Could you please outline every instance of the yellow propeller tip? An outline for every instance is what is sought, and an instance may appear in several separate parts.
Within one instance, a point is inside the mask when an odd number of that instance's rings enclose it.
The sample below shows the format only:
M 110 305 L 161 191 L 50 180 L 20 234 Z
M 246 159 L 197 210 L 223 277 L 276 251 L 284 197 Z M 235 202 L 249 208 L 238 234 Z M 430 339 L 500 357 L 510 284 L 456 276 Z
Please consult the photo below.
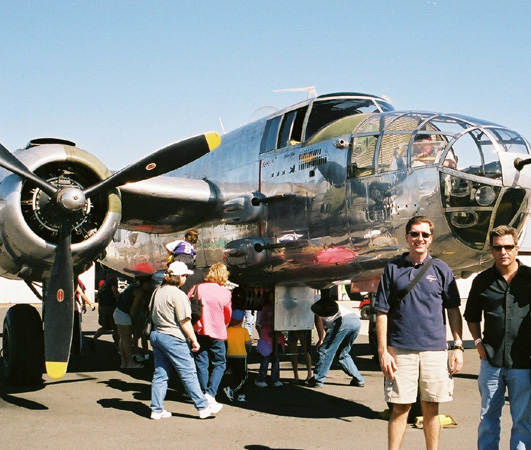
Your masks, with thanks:
M 220 145 L 221 141 L 221 137 L 218 133 L 214 132 L 210 132 L 205 134 L 205 138 L 211 151 L 218 147 Z
M 66 374 L 68 362 L 56 362 L 46 361 L 45 366 L 46 364 L 46 371 L 48 375 L 49 376 L 54 379 L 60 379 Z

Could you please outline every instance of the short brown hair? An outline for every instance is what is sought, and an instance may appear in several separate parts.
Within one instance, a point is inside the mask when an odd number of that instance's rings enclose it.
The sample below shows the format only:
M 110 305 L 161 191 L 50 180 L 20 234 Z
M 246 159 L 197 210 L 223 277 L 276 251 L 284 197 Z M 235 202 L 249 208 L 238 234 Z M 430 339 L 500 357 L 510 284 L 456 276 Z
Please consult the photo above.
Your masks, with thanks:
M 509 235 L 513 237 L 514 244 L 517 245 L 518 243 L 518 233 L 516 229 L 510 226 L 506 225 L 501 225 L 497 227 L 490 231 L 489 236 L 489 242 L 491 246 L 495 237 L 499 237 L 507 235 Z
M 409 233 L 411 229 L 412 225 L 417 224 L 426 223 L 429 225 L 430 231 L 433 235 L 434 224 L 433 223 L 428 217 L 424 216 L 414 216 L 407 222 L 406 227 L 406 234 L 410 234 Z

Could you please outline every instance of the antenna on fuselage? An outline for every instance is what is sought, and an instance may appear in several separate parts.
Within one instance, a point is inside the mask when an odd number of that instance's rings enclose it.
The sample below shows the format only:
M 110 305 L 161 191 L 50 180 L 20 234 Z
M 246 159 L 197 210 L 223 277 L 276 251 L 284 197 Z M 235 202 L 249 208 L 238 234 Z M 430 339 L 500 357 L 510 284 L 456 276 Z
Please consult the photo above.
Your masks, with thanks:
M 221 117 L 219 117 L 219 120 L 223 135 L 224 134 L 226 134 L 225 128 Z
M 307 92 L 307 99 L 309 99 L 317 97 L 317 93 L 316 88 L 315 86 L 308 86 L 310 87 L 293 88 L 283 89 L 273 90 L 273 92 Z

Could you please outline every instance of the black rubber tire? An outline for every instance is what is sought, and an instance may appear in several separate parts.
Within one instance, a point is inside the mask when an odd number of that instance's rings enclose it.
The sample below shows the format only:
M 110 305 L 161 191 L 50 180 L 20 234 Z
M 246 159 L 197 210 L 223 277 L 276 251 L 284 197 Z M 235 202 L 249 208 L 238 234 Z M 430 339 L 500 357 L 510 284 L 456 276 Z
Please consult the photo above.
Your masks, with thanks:
M 368 320 L 370 319 L 370 315 L 371 307 L 370 305 L 364 305 L 360 310 L 360 315 L 362 320 Z
M 19 304 L 12 307 L 7 311 L 3 325 L 3 340 L 1 364 L 2 370 L 2 379 L 10 385 L 35 385 L 41 383 L 44 370 L 44 337 L 42 321 L 38 312 L 33 306 L 25 304 Z

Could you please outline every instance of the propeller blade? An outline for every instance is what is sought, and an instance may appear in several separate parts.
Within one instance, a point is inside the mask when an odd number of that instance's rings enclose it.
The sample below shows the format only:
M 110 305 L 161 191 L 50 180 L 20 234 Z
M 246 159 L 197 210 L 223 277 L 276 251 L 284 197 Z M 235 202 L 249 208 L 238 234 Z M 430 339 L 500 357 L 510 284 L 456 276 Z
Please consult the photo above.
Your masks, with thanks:
M 57 189 L 52 185 L 34 174 L 7 149 L 0 143 L 0 166 L 18 175 L 24 179 L 32 181 L 36 185 L 52 198 L 56 195 Z
M 90 187 L 84 191 L 86 197 L 132 182 L 142 181 L 169 172 L 185 165 L 197 159 L 217 147 L 221 141 L 221 137 L 215 131 L 197 136 L 172 144 L 157 151 L 145 157 L 139 161 L 115 173 L 106 179 L 95 185 Z
M 44 307 L 44 326 L 46 371 L 51 378 L 58 379 L 64 376 L 67 370 L 73 331 L 74 307 L 74 279 L 71 248 L 71 232 L 72 227 L 69 218 L 62 221 L 54 263 L 46 292 Z

